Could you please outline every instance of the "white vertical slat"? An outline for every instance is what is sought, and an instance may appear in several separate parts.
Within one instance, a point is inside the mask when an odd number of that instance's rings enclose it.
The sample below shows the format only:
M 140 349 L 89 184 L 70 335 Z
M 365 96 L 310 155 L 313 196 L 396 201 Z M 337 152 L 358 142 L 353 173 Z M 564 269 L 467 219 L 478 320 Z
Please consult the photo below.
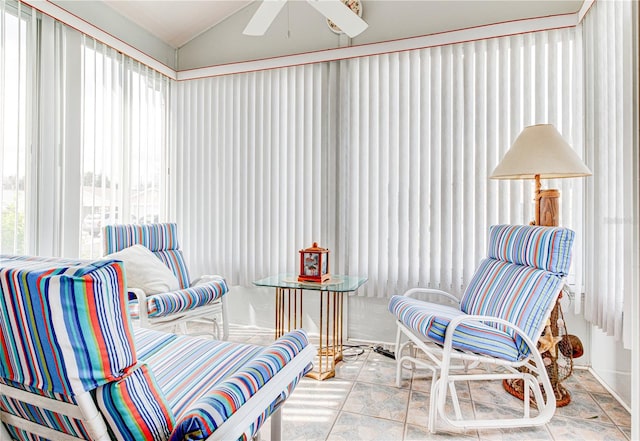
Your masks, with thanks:
M 419 255 L 416 263 L 419 271 L 415 286 L 428 286 L 429 276 L 428 268 L 430 268 L 432 215 L 433 211 L 430 207 L 432 190 L 431 183 L 431 173 L 425 173 L 426 170 L 431 170 L 431 152 L 436 149 L 431 149 L 431 111 L 432 89 L 429 84 L 425 84 L 421 81 L 418 86 L 420 98 L 419 104 L 420 150 L 420 159 L 418 171 L 419 182 L 417 191 L 419 195 L 418 206 L 420 220 L 418 234 L 412 235 L 412 239 L 419 248 Z M 419 79 L 431 78 L 431 70 L 432 58 L 428 56 L 429 50 L 416 51 L 420 62 Z
M 432 242 L 432 250 L 442 249 L 444 242 L 441 226 L 445 220 L 444 213 L 439 213 L 443 196 L 442 151 L 443 134 L 441 121 L 443 116 L 442 106 L 443 75 L 442 71 L 443 59 L 443 51 L 441 47 L 437 47 L 427 52 L 433 67 L 431 68 L 432 79 L 430 88 L 432 99 L 430 106 L 432 127 L 430 145 L 432 151 L 431 176 L 431 206 Z M 429 283 L 436 288 L 444 289 L 441 273 L 442 263 L 438 256 L 432 256 L 432 261 L 429 267 Z
M 407 230 L 406 239 L 408 251 L 408 276 L 404 283 L 399 282 L 399 286 L 405 289 L 411 286 L 417 286 L 420 280 L 421 261 L 420 256 L 423 245 L 420 240 L 413 239 L 421 236 L 421 227 L 425 218 L 422 211 L 421 204 L 422 185 L 421 164 L 422 160 L 421 147 L 423 141 L 421 123 L 422 94 L 420 93 L 422 64 L 419 51 L 412 51 L 410 55 L 410 66 L 406 67 L 409 78 L 407 90 L 409 101 L 409 116 L 407 117 L 409 134 L 409 154 L 407 160 L 407 173 L 410 178 L 408 182 L 408 208 L 407 215 L 409 220 Z

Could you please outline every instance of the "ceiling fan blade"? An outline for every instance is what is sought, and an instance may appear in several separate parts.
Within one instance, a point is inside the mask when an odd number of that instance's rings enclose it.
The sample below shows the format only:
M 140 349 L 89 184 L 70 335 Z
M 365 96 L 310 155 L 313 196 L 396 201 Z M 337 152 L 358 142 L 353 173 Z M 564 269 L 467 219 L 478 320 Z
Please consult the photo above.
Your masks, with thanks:
M 344 32 L 350 37 L 353 38 L 365 30 L 369 25 L 340 0 L 307 0 L 311 5 L 323 15 L 334 23 Z
M 259 7 L 247 25 L 243 32 L 244 35 L 259 36 L 264 35 L 275 18 L 284 6 L 287 0 L 263 0 Z

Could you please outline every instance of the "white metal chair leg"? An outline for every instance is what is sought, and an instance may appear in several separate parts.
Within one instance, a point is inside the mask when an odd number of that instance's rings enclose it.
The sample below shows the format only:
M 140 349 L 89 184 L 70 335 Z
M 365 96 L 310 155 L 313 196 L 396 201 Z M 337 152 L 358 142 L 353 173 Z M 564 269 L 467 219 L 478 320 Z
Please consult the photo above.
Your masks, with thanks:
M 222 312 L 221 313 L 223 322 L 222 325 L 223 331 L 222 340 L 226 341 L 227 339 L 228 341 L 229 333 L 229 322 L 228 315 L 227 300 L 226 295 L 222 296 L 221 303 L 221 308 Z
M 282 408 L 280 407 L 270 416 L 271 432 L 271 441 L 281 441 L 282 437 L 281 429 L 282 427 Z

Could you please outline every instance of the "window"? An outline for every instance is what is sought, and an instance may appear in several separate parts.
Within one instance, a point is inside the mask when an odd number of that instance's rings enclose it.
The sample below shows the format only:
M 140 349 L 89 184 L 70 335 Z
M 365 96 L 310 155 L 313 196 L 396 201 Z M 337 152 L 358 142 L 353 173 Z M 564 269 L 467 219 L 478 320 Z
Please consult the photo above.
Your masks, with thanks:
M 31 142 L 30 107 L 29 99 L 32 91 L 32 81 L 29 57 L 34 49 L 30 39 L 32 26 L 29 15 L 19 9 L 19 3 L 15 8 L 3 2 L 0 6 L 1 57 L 0 70 L 0 140 L 0 175 L 2 188 L 0 194 L 0 253 L 8 253 L 21 254 L 27 252 L 28 235 L 27 220 L 30 186 L 29 179 L 32 171 L 29 167 L 28 148 Z
M 84 258 L 102 256 L 102 226 L 113 223 L 141 223 L 156 222 L 163 217 L 165 204 L 167 127 L 166 120 L 170 84 L 167 78 L 94 40 L 85 37 L 82 50 L 82 127 L 81 172 L 82 176 L 81 207 L 80 256 Z

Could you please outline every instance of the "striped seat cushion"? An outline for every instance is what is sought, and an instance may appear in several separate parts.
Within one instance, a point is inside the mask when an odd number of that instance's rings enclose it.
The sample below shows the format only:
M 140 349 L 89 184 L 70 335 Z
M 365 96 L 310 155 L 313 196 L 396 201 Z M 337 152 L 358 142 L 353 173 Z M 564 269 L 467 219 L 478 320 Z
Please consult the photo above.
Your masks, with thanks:
M 546 227 L 522 225 L 497 225 L 489 228 L 489 243 L 487 257 L 495 259 L 541 269 L 564 276 L 568 274 L 571 261 L 571 249 L 575 233 L 569 229 L 557 227 Z
M 206 391 L 212 389 L 225 378 L 234 373 L 255 356 L 260 353 L 263 348 L 259 346 L 240 344 L 187 336 L 177 336 L 167 337 L 167 333 L 141 328 L 135 330 L 136 348 L 139 360 L 147 364 L 154 374 L 157 382 L 166 397 L 168 404 L 177 419 L 181 418 L 184 411 Z M 161 345 L 155 341 L 163 341 Z
M 171 269 L 176 276 L 180 284 L 180 288 L 184 289 L 190 287 L 190 277 L 178 240 L 176 223 L 159 223 L 138 225 L 133 224 L 123 225 L 108 225 L 104 227 L 104 254 L 109 254 L 120 251 L 136 244 L 142 245 L 150 250 Z
M 104 417 L 106 422 L 116 439 L 129 441 L 144 440 L 162 441 L 168 439 L 174 427 L 175 420 L 167 405 L 165 398 L 152 373 L 146 365 L 140 363 L 119 380 L 105 384 L 96 390 L 95 399 L 98 406 Z
M 222 277 L 193 287 L 177 291 L 167 293 L 155 294 L 146 298 L 149 317 L 163 317 L 172 314 L 195 309 L 202 306 L 210 304 L 221 298 L 228 290 L 226 282 Z M 139 313 L 137 300 L 132 300 L 130 304 L 130 311 L 132 318 L 137 318 Z
M 198 399 L 182 417 L 177 424 L 170 440 L 204 440 L 226 421 L 263 386 L 303 349 L 308 345 L 308 339 L 304 331 L 295 331 L 285 335 L 272 345 L 266 348 L 254 359 L 205 395 Z M 278 397 L 252 426 L 245 433 L 243 439 L 252 439 L 268 416 L 284 402 L 302 376 L 311 368 L 310 364 L 305 371 L 299 373 L 286 390 Z
M 422 301 L 414 298 L 396 295 L 391 298 L 389 305 L 389 311 L 403 324 L 417 333 L 439 344 L 443 344 L 446 329 L 452 319 L 461 315 L 467 315 L 456 308 Z M 515 339 L 509 334 L 492 326 L 479 323 L 471 323 L 458 326 L 453 336 L 452 344 L 453 348 L 513 361 L 519 360 L 520 355 Z
M 125 304 L 123 267 L 120 262 L 102 261 L 93 263 L 55 259 L 0 256 L 0 277 L 1 289 L 0 328 L 3 342 L 9 342 L 0 353 L 0 377 L 42 390 L 70 395 L 94 389 L 103 384 L 121 378 L 126 370 L 137 362 L 133 346 L 133 333 Z

